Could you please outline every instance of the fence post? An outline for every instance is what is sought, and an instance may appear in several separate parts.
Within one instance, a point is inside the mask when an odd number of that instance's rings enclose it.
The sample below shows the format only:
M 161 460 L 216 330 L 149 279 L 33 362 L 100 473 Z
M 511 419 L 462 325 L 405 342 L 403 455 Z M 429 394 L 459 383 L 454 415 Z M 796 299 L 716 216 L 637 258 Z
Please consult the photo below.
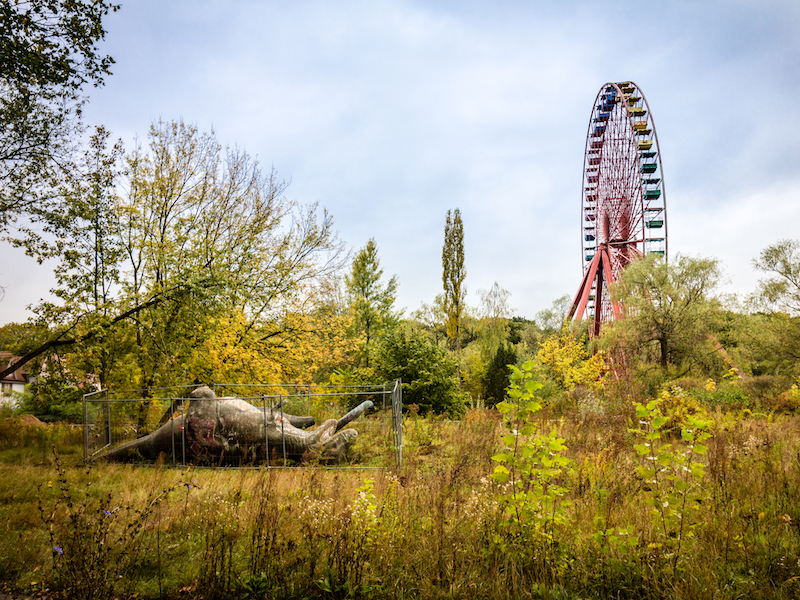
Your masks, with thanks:
M 83 394 L 83 411 L 84 429 L 83 433 L 84 443 L 84 460 L 85 464 L 88 464 L 88 446 L 89 442 L 88 429 L 88 417 L 87 398 L 87 394 Z
M 280 414 L 281 430 L 282 444 L 283 462 L 284 469 L 287 465 L 287 461 L 285 441 L 284 423 L 283 410 L 283 396 L 282 393 L 279 397 Z
M 264 409 L 264 451 L 267 458 L 267 469 L 269 469 L 269 434 L 267 430 L 267 398 L 266 394 L 261 394 L 261 404 Z
M 172 461 L 173 468 L 176 467 L 177 457 L 176 458 L 175 436 L 174 423 L 175 425 L 174 414 L 174 399 L 170 399 L 170 411 L 171 433 Z
M 181 436 L 182 458 L 182 466 L 186 466 L 185 439 L 186 433 L 186 429 L 188 426 L 187 414 L 186 399 L 182 397 L 181 402 L 181 406 L 183 418 L 183 422 L 181 428 Z
M 396 379 L 392 393 L 392 406 L 394 430 L 396 466 L 399 470 L 402 465 L 402 383 L 401 379 Z
M 382 387 L 382 403 L 381 418 L 381 436 L 384 437 L 386 430 L 386 401 L 387 387 L 387 383 L 384 383 Z
M 110 446 L 112 442 L 111 421 L 110 398 L 108 397 L 108 393 L 106 393 L 106 414 L 107 418 L 106 429 L 106 445 Z

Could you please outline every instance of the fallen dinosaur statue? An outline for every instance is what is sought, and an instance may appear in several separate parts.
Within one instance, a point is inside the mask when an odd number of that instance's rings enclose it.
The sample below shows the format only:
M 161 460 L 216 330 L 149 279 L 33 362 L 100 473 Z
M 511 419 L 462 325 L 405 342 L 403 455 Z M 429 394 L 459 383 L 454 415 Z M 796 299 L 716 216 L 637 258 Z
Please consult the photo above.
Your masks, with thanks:
M 170 420 L 148 435 L 107 450 L 95 456 L 92 460 L 131 461 L 137 460 L 154 461 L 163 453 L 169 457 L 174 450 L 182 460 L 184 451 L 186 462 L 225 463 L 265 460 L 266 456 L 302 461 L 318 459 L 324 462 L 341 462 L 358 436 L 357 430 L 343 428 L 374 405 L 371 401 L 365 401 L 339 419 L 329 419 L 313 430 L 304 430 L 314 425 L 313 417 L 292 416 L 270 408 L 258 408 L 241 399 L 228 397 L 218 398 L 210 388 L 203 386 L 191 391 L 187 412 Z

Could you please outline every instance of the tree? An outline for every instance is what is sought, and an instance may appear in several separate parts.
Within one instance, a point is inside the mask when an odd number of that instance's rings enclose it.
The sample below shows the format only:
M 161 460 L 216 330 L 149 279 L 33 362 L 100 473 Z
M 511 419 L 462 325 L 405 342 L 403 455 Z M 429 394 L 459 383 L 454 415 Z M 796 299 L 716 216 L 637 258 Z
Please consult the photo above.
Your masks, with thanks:
M 374 368 L 377 376 L 385 381 L 402 379 L 403 399 L 404 405 L 415 404 L 419 406 L 421 414 L 432 412 L 438 414 L 449 414 L 453 417 L 457 417 L 464 413 L 465 407 L 462 396 L 458 389 L 458 383 L 456 373 L 456 364 L 451 355 L 421 333 L 413 330 L 407 331 L 399 327 L 388 331 L 381 339 L 377 349 Z
M 463 227 L 460 211 L 457 207 L 451 215 L 451 210 L 447 211 L 442 255 L 444 300 L 444 308 L 447 318 L 447 325 L 446 329 L 448 337 L 454 341 L 457 356 L 460 361 L 462 319 L 467 289 L 464 285 L 466 274 L 464 263 Z
M 488 404 L 493 405 L 506 400 L 506 391 L 509 387 L 512 368 L 518 361 L 518 355 L 516 349 L 512 344 L 504 342 L 498 345 L 495 353 L 492 359 L 487 366 L 484 378 L 484 396 Z
M 754 313 L 748 316 L 738 331 L 742 344 L 748 351 L 753 362 L 753 374 L 789 374 L 797 371 L 797 361 L 800 356 L 800 240 L 783 240 L 763 250 L 752 265 L 758 270 L 770 274 L 770 277 L 760 280 L 756 291 L 749 300 Z
M 123 256 L 116 205 L 115 184 L 122 152 L 121 141 L 108 149 L 109 133 L 99 126 L 91 138 L 89 146 L 77 167 L 66 174 L 61 190 L 63 208 L 59 219 L 51 220 L 45 229 L 53 233 L 57 240 L 55 246 L 61 259 L 55 269 L 57 286 L 53 291 L 60 304 L 44 302 L 35 309 L 45 322 L 64 323 L 64 319 L 81 319 L 77 327 L 87 344 L 79 342 L 84 369 L 95 373 L 104 387 L 114 358 L 106 337 L 114 334 L 106 326 L 112 315 L 114 291 L 120 285 L 120 262 Z
M 582 340 L 578 340 L 567 330 L 562 330 L 561 335 L 549 337 L 540 347 L 536 356 L 536 360 L 543 368 L 548 377 L 564 390 L 571 390 L 580 385 L 591 387 L 597 385 L 605 367 L 603 356 L 599 353 L 590 356 Z
M 760 280 L 755 300 L 760 300 L 766 309 L 772 311 L 783 311 L 793 316 L 800 316 L 800 241 L 794 240 L 782 240 L 776 244 L 768 247 L 762 251 L 758 259 L 753 260 L 754 267 L 760 271 L 773 274 L 770 278 Z
M 283 196 L 285 185 L 272 172 L 263 176 L 256 162 L 241 150 L 223 150 L 213 134 L 203 134 L 181 122 L 159 123 L 151 127 L 148 148 L 137 147 L 125 157 L 126 167 L 119 185 L 120 195 L 91 192 L 91 186 L 63 194 L 69 209 L 84 215 L 83 220 L 64 230 L 77 237 L 69 243 L 69 252 L 62 257 L 56 294 L 64 303 L 43 305 L 38 314 L 52 327 L 52 337 L 23 358 L 27 361 L 55 348 L 91 344 L 120 357 L 130 356 L 109 380 L 128 387 L 150 387 L 207 374 L 204 365 L 215 363 L 199 360 L 197 352 L 222 326 L 236 332 L 224 341 L 230 359 L 249 355 L 230 351 L 233 346 L 263 354 L 280 354 L 307 330 L 290 315 L 311 310 L 323 299 L 332 278 L 341 268 L 343 250 L 333 231 L 333 220 L 325 211 L 321 216 L 316 206 L 303 207 Z M 120 250 L 97 255 L 93 243 L 101 231 L 92 227 L 91 211 L 80 213 L 94 202 L 110 209 L 106 245 Z M 75 352 L 75 360 L 91 373 L 97 369 L 84 352 Z M 101 272 L 114 284 L 99 288 L 94 283 Z M 107 290 L 99 304 L 95 302 L 99 289 Z M 242 364 L 242 372 L 264 372 Z M 93 162 L 102 172 L 104 161 Z
M 444 298 L 443 294 L 438 294 L 430 305 L 423 302 L 418 310 L 414 311 L 411 316 L 421 329 L 431 335 L 437 344 L 442 340 L 446 339 L 447 335 L 446 330 L 446 317 L 444 309 Z
M 478 326 L 478 337 L 484 358 L 487 360 L 495 354 L 496 349 L 508 339 L 510 331 L 509 320 L 512 310 L 508 305 L 509 292 L 495 282 L 490 290 L 480 290 L 479 294 L 481 298 L 479 313 L 480 319 Z
M 392 310 L 396 296 L 397 280 L 394 275 L 385 286 L 380 283 L 383 273 L 377 253 L 377 246 L 374 239 L 370 239 L 367 244 L 357 255 L 353 261 L 350 274 L 346 278 L 346 284 L 351 306 L 355 314 L 355 323 L 359 332 L 364 334 L 365 339 L 363 353 L 365 360 L 365 366 L 369 369 L 369 362 L 370 342 L 383 327 L 395 319 Z
M 550 308 L 539 311 L 536 315 L 535 320 L 545 337 L 558 334 L 562 331 L 565 322 L 571 305 L 572 299 L 568 294 L 553 301 Z
M 663 258 L 652 254 L 634 261 L 623 270 L 620 279 L 610 290 L 623 307 L 626 316 L 613 324 L 601 338 L 604 347 L 621 347 L 629 359 L 638 356 L 646 358 L 651 351 L 662 368 L 685 363 L 689 368 L 703 359 L 704 354 L 716 352 L 715 346 L 709 337 L 721 312 L 719 301 L 712 295 L 721 278 L 721 269 L 716 259 L 690 257 L 678 255 L 669 263 Z
M 53 188 L 70 164 L 74 146 L 81 131 L 81 110 L 86 100 L 81 94 L 86 85 L 100 86 L 109 73 L 113 59 L 98 52 L 98 44 L 104 37 L 103 19 L 120 6 L 101 0 L 30 0 L 1 3 L 0 14 L 1 25 L 0 46 L 0 231 L 4 231 L 22 215 L 33 221 L 48 221 L 53 213 L 59 213 L 59 199 Z M 25 241 L 29 251 L 35 254 L 42 250 L 42 240 L 22 222 L 17 228 L 31 235 Z

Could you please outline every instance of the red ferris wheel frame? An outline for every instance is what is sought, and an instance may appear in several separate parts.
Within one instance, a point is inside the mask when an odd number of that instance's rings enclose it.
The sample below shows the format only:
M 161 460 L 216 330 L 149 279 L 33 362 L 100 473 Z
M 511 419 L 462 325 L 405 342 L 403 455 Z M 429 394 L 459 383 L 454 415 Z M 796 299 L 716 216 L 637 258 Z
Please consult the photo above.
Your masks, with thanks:
M 622 316 L 621 306 L 609 294 L 609 286 L 617 281 L 622 270 L 635 258 L 649 254 L 667 255 L 667 232 L 666 207 L 660 149 L 653 119 L 645 96 L 634 82 L 604 83 L 596 97 L 588 128 L 584 161 L 581 212 L 581 241 L 583 272 L 582 282 L 570 308 L 569 318 L 589 320 L 590 335 L 597 336 L 604 324 Z

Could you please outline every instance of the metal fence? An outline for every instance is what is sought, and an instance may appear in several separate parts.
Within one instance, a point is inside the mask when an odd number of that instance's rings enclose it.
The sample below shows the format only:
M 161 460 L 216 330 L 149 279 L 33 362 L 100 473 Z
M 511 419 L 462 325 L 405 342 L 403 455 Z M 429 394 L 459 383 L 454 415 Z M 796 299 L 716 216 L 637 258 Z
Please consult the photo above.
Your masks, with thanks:
M 342 466 L 354 468 L 383 468 L 402 465 L 402 383 L 398 380 L 387 384 L 350 386 L 322 386 L 311 384 L 214 384 L 210 386 L 220 398 L 238 398 L 264 411 L 266 424 L 266 414 L 310 415 L 318 425 L 329 418 L 341 416 L 348 408 L 367 399 L 373 401 L 373 410 L 353 423 L 353 427 L 359 432 L 358 451 Z M 164 453 L 163 460 L 175 466 L 188 466 L 196 463 L 187 444 L 187 435 L 182 418 L 190 402 L 189 395 L 195 386 L 177 386 L 167 388 L 114 392 L 106 389 L 83 395 L 83 425 L 84 459 L 87 463 L 106 451 L 146 435 L 164 426 L 170 428 L 171 448 Z M 242 455 L 239 462 L 242 466 L 285 467 L 293 463 L 287 457 L 285 443 L 276 444 L 268 439 L 265 425 L 263 440 L 253 440 L 263 446 L 263 458 L 257 462 Z M 236 455 L 228 455 L 226 465 L 235 464 Z

